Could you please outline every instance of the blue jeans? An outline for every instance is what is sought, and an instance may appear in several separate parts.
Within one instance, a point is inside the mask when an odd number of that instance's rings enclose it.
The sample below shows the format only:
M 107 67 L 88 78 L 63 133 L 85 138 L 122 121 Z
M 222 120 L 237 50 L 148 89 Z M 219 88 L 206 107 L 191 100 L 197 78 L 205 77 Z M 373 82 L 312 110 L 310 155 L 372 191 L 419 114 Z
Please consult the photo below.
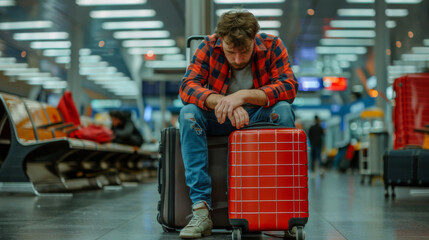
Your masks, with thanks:
M 319 168 L 322 166 L 321 158 L 321 154 L 322 148 L 321 146 L 311 146 L 311 172 L 314 172 L 316 164 L 318 164 Z
M 180 126 L 181 148 L 185 171 L 186 183 L 190 190 L 190 197 L 194 205 L 200 202 L 206 202 L 210 209 L 211 206 L 211 190 L 212 192 L 211 178 L 208 173 L 208 158 L 207 135 L 228 135 L 236 129 L 227 118 L 224 124 L 219 124 L 213 111 L 205 111 L 192 104 L 188 104 L 181 109 L 179 118 Z M 295 127 L 295 116 L 290 104 L 286 102 L 279 102 L 273 106 L 268 108 L 263 107 L 246 109 L 249 115 L 249 124 L 257 122 L 270 122 L 289 127 Z

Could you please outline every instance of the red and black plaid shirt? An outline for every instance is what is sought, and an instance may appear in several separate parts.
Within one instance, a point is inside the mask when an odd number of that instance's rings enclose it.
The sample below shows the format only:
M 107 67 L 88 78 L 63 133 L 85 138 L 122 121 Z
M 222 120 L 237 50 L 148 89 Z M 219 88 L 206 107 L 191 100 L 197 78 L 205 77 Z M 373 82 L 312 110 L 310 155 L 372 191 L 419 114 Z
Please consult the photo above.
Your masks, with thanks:
M 298 90 L 298 84 L 291 68 L 286 48 L 280 39 L 272 35 L 262 33 L 256 35 L 254 42 L 254 51 L 251 59 L 254 88 L 262 90 L 266 93 L 268 104 L 264 107 L 269 107 L 280 101 L 287 101 L 292 104 Z M 196 51 L 184 77 L 179 92 L 181 98 L 185 104 L 194 104 L 203 109 L 208 110 L 204 103 L 207 97 L 213 93 L 226 95 L 229 81 L 231 77 L 231 70 L 223 51 L 221 39 L 215 34 L 205 38 Z

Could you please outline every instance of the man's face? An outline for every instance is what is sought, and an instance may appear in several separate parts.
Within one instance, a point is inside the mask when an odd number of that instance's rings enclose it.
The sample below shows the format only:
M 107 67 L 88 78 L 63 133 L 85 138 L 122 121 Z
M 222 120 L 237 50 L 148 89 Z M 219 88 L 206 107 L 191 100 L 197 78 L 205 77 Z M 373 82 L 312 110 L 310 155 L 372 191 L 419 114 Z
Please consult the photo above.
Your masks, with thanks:
M 229 44 L 225 43 L 228 42 L 228 38 L 226 36 L 224 40 L 222 40 L 223 50 L 228 62 L 232 68 L 239 70 L 239 69 L 243 69 L 250 61 L 253 51 L 254 45 L 252 40 L 249 40 L 246 44 L 246 46 L 239 46 L 241 47 L 234 46 L 233 48 L 233 44 Z

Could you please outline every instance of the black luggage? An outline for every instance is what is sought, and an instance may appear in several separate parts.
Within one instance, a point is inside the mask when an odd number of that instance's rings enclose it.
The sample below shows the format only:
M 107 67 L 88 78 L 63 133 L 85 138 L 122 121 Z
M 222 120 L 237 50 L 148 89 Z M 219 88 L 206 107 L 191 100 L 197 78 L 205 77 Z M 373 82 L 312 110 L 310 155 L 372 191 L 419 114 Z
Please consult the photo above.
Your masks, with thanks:
M 392 197 L 395 197 L 394 187 L 399 186 L 422 187 L 429 187 L 429 150 L 423 149 L 402 149 L 400 150 L 392 150 L 387 152 L 384 156 L 384 172 L 385 196 L 387 199 L 389 196 L 388 187 L 391 186 L 392 190 Z
M 179 130 L 174 128 L 167 128 L 161 131 L 161 139 L 160 150 L 161 158 L 159 162 L 158 177 L 158 189 L 161 198 L 158 204 L 158 221 L 162 226 L 164 231 L 174 231 L 184 227 L 188 223 L 192 216 L 192 203 L 189 196 L 189 189 L 186 185 L 184 171 L 185 173 L 181 152 Z M 227 178 L 226 174 L 227 166 L 228 142 L 228 136 L 208 136 L 208 149 L 209 173 L 212 179 L 212 208 L 215 209 L 211 213 L 214 228 L 223 229 L 231 229 L 228 219 L 227 198 Z

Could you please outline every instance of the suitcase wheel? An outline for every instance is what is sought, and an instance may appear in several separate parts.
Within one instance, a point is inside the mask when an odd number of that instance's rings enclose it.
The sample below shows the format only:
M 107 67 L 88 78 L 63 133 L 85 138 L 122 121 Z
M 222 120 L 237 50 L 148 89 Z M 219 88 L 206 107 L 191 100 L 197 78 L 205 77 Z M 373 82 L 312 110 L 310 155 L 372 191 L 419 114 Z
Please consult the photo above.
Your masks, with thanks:
M 241 228 L 234 228 L 232 232 L 232 240 L 241 240 L 241 236 L 242 230 Z
M 304 240 L 305 238 L 305 234 L 304 227 L 302 226 L 295 226 L 289 231 L 285 231 L 285 238 L 290 239 L 296 238 L 294 239 L 298 240 Z

